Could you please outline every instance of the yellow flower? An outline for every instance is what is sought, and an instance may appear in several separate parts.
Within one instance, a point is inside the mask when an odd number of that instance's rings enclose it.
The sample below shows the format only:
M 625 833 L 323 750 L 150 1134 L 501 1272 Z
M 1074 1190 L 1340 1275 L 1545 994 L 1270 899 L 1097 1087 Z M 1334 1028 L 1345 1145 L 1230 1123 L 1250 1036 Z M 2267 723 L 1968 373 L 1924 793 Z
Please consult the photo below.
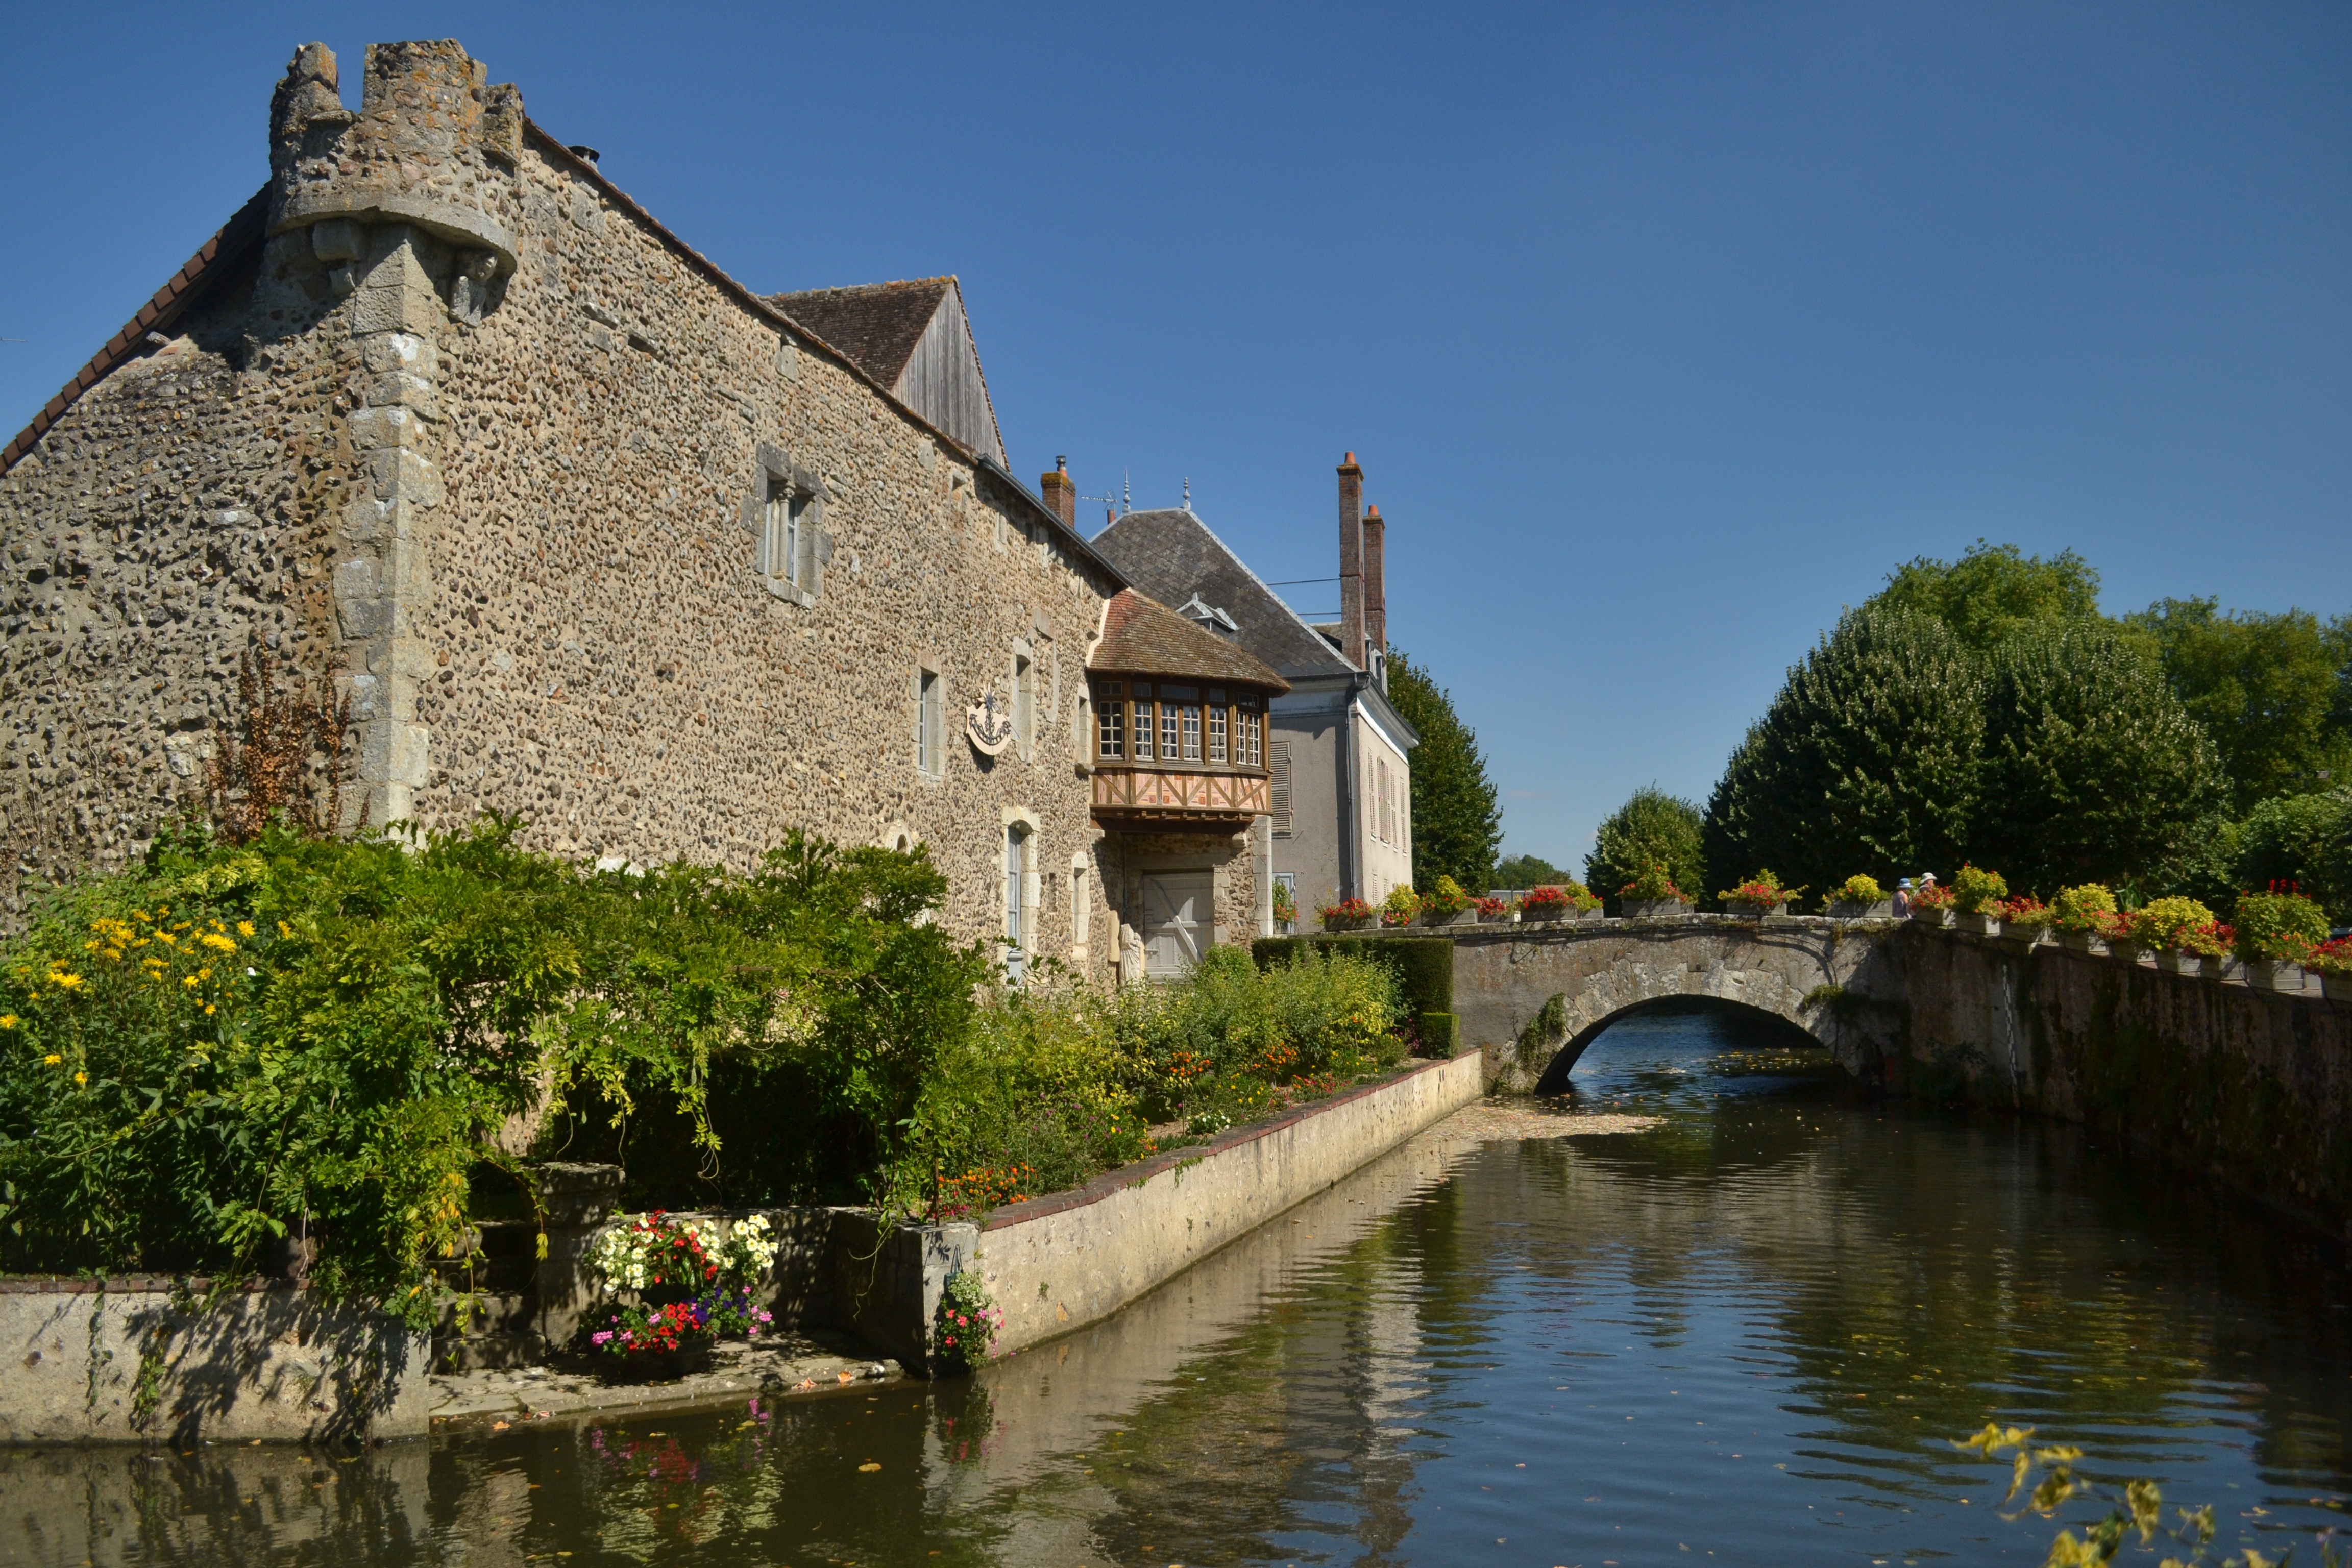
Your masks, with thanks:
M 251 939 L 256 933 L 256 929 L 251 921 L 239 921 L 236 928 L 238 934 Z
M 197 974 L 191 974 L 184 977 L 182 983 L 184 986 L 192 988 L 199 984 L 201 976 Z
M 213 1016 L 215 1012 L 215 1005 L 207 1004 L 204 1010 L 206 1016 Z
M 20 1021 L 18 1016 L 11 1014 L 0 1015 L 0 1030 L 13 1030 L 17 1027 Z
M 224 952 L 233 952 L 237 950 L 236 942 L 226 936 L 215 933 L 207 933 L 199 940 L 204 945 Z
M 82 977 L 78 974 L 65 972 L 56 972 L 51 974 L 51 980 L 61 988 L 69 990 L 79 988 L 82 984 Z
M 50 1053 L 44 1057 L 44 1065 L 57 1065 L 62 1062 L 62 1055 L 56 1053 Z
M 134 910 L 134 917 L 141 921 L 152 921 L 152 917 L 142 910 Z
M 278 922 L 278 930 L 281 938 L 291 938 L 293 933 L 288 922 L 281 920 Z
M 75 1082 L 79 1085 L 87 1085 L 87 1071 L 78 1071 L 74 1076 Z

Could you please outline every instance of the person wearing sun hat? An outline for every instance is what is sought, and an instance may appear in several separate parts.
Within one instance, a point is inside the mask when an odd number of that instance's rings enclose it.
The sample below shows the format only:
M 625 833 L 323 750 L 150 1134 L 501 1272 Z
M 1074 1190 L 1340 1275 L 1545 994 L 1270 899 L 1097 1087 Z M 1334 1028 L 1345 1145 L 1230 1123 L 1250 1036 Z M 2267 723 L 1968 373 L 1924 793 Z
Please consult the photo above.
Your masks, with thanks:
M 1897 888 L 1893 896 L 1893 911 L 1895 917 L 1902 918 L 1908 916 L 1913 885 L 1912 878 L 1905 877 L 1900 879 Z

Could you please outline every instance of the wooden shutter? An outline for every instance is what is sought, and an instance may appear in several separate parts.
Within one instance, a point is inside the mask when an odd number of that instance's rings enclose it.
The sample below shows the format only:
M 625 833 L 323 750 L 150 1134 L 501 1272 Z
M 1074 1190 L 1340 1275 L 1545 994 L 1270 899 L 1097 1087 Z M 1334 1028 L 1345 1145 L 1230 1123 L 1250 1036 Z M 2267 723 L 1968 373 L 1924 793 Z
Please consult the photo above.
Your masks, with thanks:
M 1290 741 L 1284 739 L 1274 739 L 1269 746 L 1270 773 L 1270 812 L 1274 837 L 1289 838 L 1293 831 L 1293 779 Z

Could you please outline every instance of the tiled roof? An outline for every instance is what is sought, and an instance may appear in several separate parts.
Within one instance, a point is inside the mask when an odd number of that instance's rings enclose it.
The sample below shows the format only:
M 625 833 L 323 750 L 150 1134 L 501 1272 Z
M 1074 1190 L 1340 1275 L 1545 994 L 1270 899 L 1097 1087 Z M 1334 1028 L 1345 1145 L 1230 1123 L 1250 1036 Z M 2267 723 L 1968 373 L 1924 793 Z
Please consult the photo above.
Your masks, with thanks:
M 1349 673 L 1356 669 L 1283 602 L 1191 511 L 1179 510 L 1131 511 L 1094 537 L 1094 548 L 1137 587 L 1169 605 L 1181 605 L 1196 597 L 1205 605 L 1226 612 L 1237 625 L 1235 641 L 1291 679 Z
M 86 392 L 137 353 L 149 333 L 165 329 L 201 292 L 209 274 L 230 264 L 262 238 L 268 193 L 266 185 L 230 218 L 84 366 L 0 453 L 0 474 L 9 470 Z
M 856 360 L 885 386 L 894 386 L 955 280 L 950 276 L 770 295 L 768 302 Z
M 1261 687 L 1278 693 L 1288 689 L 1288 682 L 1245 649 L 1208 631 L 1152 599 L 1129 587 L 1114 596 L 1106 607 L 1103 634 L 1088 660 L 1088 669 L 1097 672 L 1171 677 Z

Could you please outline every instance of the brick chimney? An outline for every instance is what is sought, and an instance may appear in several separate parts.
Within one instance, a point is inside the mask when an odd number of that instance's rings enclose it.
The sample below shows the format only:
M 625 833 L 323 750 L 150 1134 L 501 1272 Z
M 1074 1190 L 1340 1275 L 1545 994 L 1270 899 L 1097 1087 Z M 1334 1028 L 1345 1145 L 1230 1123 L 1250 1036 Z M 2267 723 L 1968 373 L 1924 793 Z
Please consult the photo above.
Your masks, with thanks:
M 1386 628 L 1384 583 L 1384 522 L 1376 505 L 1370 507 L 1362 522 L 1365 632 L 1369 652 L 1385 656 L 1386 647 Z
M 1075 529 L 1076 493 L 1066 467 L 1066 457 L 1056 456 L 1056 469 L 1041 476 L 1040 492 L 1044 500 L 1062 520 L 1066 525 Z
M 1339 468 L 1339 560 L 1341 628 L 1341 653 L 1360 668 L 1365 668 L 1365 603 L 1363 575 L 1364 529 L 1361 514 L 1362 471 L 1350 450 Z

